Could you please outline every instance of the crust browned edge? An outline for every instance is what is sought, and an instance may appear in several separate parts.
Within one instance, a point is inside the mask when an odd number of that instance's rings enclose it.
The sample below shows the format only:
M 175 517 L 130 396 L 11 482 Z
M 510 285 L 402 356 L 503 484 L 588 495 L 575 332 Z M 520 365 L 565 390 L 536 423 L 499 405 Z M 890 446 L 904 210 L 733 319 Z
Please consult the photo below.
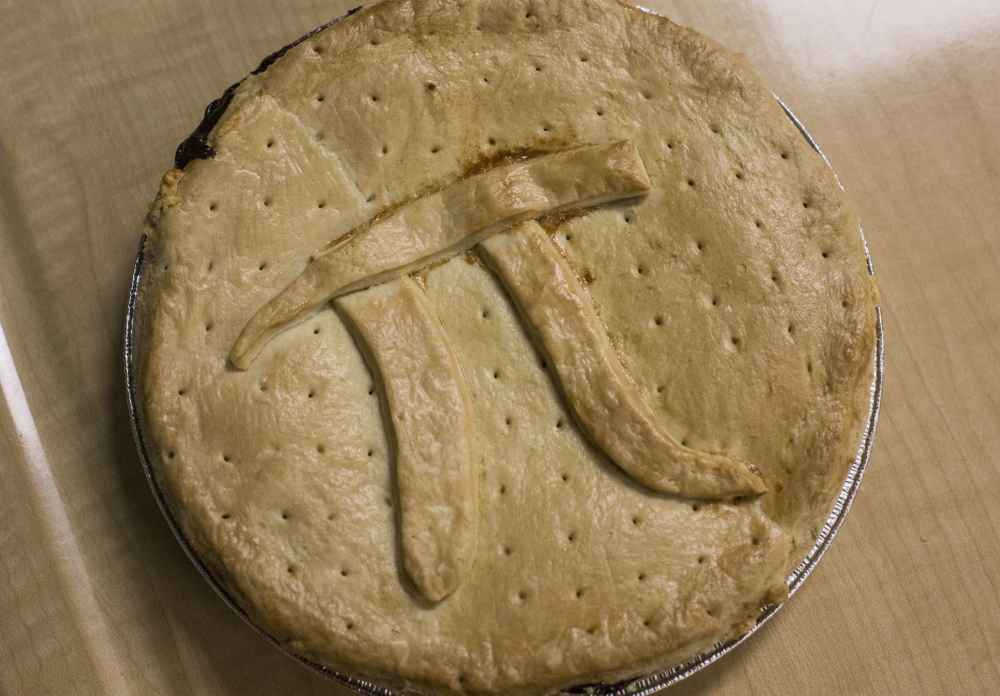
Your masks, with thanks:
M 202 120 L 192 133 L 179 145 L 175 153 L 175 168 L 182 170 L 194 159 L 208 159 L 215 156 L 215 151 L 208 142 L 208 137 L 227 110 L 236 91 L 247 78 L 245 78 L 226 89 L 221 96 L 207 106 Z M 298 39 L 266 57 L 247 77 L 258 75 L 264 72 L 290 49 L 324 30 L 359 11 L 363 7 L 357 6 L 344 15 L 314 29 Z
M 175 203 L 177 185 L 187 165 L 195 159 L 210 159 L 215 157 L 215 150 L 208 142 L 210 134 L 226 113 L 237 90 L 250 77 L 261 74 L 294 47 L 361 10 L 363 6 L 357 6 L 341 16 L 314 29 L 264 58 L 259 65 L 244 78 L 226 88 L 222 95 L 207 106 L 202 119 L 190 135 L 179 144 L 175 151 L 174 168 L 164 174 L 157 194 L 144 220 L 142 232 L 145 236 L 144 250 L 146 268 L 142 275 L 135 302 L 134 330 L 138 345 L 148 344 L 148 324 L 146 320 L 145 301 L 153 281 L 154 272 L 156 228 L 162 213 Z M 224 567 L 203 544 L 199 544 L 187 533 L 191 526 L 183 524 L 182 506 L 177 504 L 168 485 L 160 478 L 164 465 L 158 449 L 147 447 L 145 452 L 158 489 L 178 531 L 196 551 L 199 559 L 211 576 L 248 615 L 250 605 Z M 144 421 L 146 390 L 144 352 L 138 349 L 133 357 L 141 425 Z
M 208 141 L 216 125 L 222 121 L 237 91 L 247 78 L 263 73 L 293 47 L 363 9 L 360 5 L 344 15 L 313 30 L 268 56 L 247 77 L 227 88 L 220 97 L 209 104 L 199 125 L 178 147 L 175 154 L 175 167 L 167 172 L 142 227 L 147 239 L 145 248 L 147 271 L 143 274 L 136 297 L 135 330 L 138 345 L 145 343 L 148 333 L 144 300 L 151 290 L 154 253 L 152 242 L 159 217 L 172 204 L 168 197 L 176 195 L 176 186 L 186 166 L 195 159 L 212 159 L 216 153 Z M 183 509 L 174 499 L 169 486 L 159 477 L 164 465 L 158 450 L 147 448 L 146 452 L 159 491 L 179 531 L 196 552 L 197 558 L 229 599 L 259 631 L 268 623 L 265 617 L 259 617 L 226 569 L 203 540 L 191 537 L 179 511 Z M 590 678 L 610 684 L 623 679 L 629 681 L 639 675 L 665 672 L 712 648 L 719 641 L 707 639 L 669 653 L 652 662 L 620 668 Z M 724 640 L 737 639 L 753 628 L 761 611 L 769 605 L 782 603 L 787 595 L 787 587 L 766 588 L 758 601 L 748 601 L 746 619 L 734 626 Z M 871 382 L 875 367 L 875 350 L 876 308 L 880 305 L 876 276 L 869 276 L 871 280 L 871 303 L 866 314 L 865 330 L 868 358 L 863 373 Z M 357 678 L 375 680 L 403 693 L 425 696 L 439 693 L 394 674 L 375 672 L 357 674 Z M 852 422 L 850 443 L 860 442 L 867 423 L 870 392 L 858 390 L 849 418 Z M 667 18 L 653 14 L 659 20 L 669 22 L 712 51 L 731 56 L 731 51 L 712 39 L 690 28 L 677 25 Z M 145 411 L 145 368 L 142 350 L 135 355 L 135 368 L 141 413 Z M 789 565 L 789 572 L 809 554 L 810 548 L 794 546 Z M 837 488 L 831 492 L 822 522 L 828 518 L 841 491 Z M 585 688 L 568 684 L 546 693 L 583 693 Z M 343 672 L 344 676 L 356 670 L 352 667 L 344 668 L 327 662 L 316 666 Z M 626 0 L 611 0 L 623 8 L 635 12 L 644 12 Z M 265 632 L 265 636 L 284 650 L 288 650 L 279 640 Z M 515 693 L 532 694 L 537 692 L 526 689 Z M 844 193 L 843 200 L 854 208 Z
M 162 473 L 166 466 L 160 451 L 148 438 L 148 433 L 145 427 L 145 414 L 147 410 L 147 376 L 146 353 L 137 347 L 149 344 L 150 325 L 147 300 L 155 279 L 155 258 L 153 242 L 160 218 L 165 211 L 177 203 L 176 196 L 177 184 L 183 175 L 180 169 L 172 169 L 164 174 L 156 197 L 151 205 L 143 224 L 144 245 L 142 250 L 145 265 L 136 294 L 134 320 L 135 351 L 132 358 L 133 377 L 136 382 L 137 401 L 135 405 L 139 412 L 139 435 L 145 443 L 143 450 L 154 481 L 155 491 L 166 508 L 173 529 L 196 555 L 199 569 L 208 572 L 216 583 L 228 595 L 227 599 L 243 607 L 247 604 L 236 584 L 229 577 L 224 567 L 210 552 L 206 553 L 203 541 L 192 537 L 190 533 L 192 526 L 184 522 L 183 505 L 179 505 L 168 482 L 164 480 Z

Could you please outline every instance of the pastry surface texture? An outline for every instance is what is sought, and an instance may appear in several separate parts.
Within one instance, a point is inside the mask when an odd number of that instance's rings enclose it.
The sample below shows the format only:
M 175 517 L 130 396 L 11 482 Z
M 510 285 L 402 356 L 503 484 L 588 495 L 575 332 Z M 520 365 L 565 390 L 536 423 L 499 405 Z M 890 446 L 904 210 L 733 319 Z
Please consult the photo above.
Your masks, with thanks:
M 240 85 L 206 140 L 214 155 L 167 172 L 145 225 L 148 263 L 139 298 L 141 407 L 158 482 L 185 534 L 213 574 L 256 623 L 288 649 L 323 665 L 409 693 L 541 694 L 592 681 L 612 682 L 668 668 L 752 626 L 762 606 L 785 598 L 785 577 L 812 547 L 856 454 L 867 411 L 878 301 L 853 208 L 823 159 L 809 147 L 743 59 L 695 32 L 615 0 L 384 0 L 308 37 Z M 238 369 L 228 358 L 248 322 L 314 264 L 402 210 L 504 166 L 630 140 L 648 178 L 614 200 L 540 217 L 529 239 L 559 267 L 575 271 L 590 323 L 606 332 L 593 340 L 627 377 L 632 410 L 656 419 L 647 428 L 692 451 L 750 465 L 746 496 L 710 499 L 664 493 L 636 481 L 610 457 L 623 458 L 586 429 L 555 369 L 571 375 L 572 342 L 533 327 L 484 249 L 515 255 L 499 236 L 378 279 L 387 282 L 324 302 L 284 323 Z M 375 369 L 376 360 L 403 360 L 426 371 L 420 399 L 436 394 L 451 400 L 432 429 L 388 425 L 414 387 L 403 367 Z M 411 457 L 404 520 L 432 529 L 401 547 L 397 455 Z M 435 461 L 420 458 L 452 428 L 449 477 L 427 482 Z M 379 306 L 399 324 L 437 352 L 397 345 L 380 320 Z M 426 510 L 412 495 L 439 495 L 448 505 Z M 568 347 L 553 358 L 538 347 Z

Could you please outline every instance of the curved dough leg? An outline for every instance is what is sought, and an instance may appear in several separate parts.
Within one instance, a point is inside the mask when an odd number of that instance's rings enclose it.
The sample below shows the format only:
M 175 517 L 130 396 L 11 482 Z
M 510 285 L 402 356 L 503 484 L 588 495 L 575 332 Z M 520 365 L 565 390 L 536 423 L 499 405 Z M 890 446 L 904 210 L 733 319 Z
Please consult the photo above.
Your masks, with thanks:
M 633 141 L 623 140 L 599 145 L 587 146 L 495 168 L 461 180 L 448 187 L 404 205 L 309 264 L 298 278 L 251 317 L 233 347 L 229 358 L 236 368 L 246 370 L 265 343 L 278 333 L 319 310 L 329 299 L 403 275 L 416 267 L 471 248 L 477 241 L 519 222 L 577 207 L 592 206 L 645 193 L 651 185 Z
M 380 377 L 396 447 L 397 506 L 403 566 L 415 586 L 428 600 L 439 601 L 455 590 L 471 567 L 475 551 L 478 499 L 474 423 L 469 395 L 457 361 L 439 319 L 415 282 L 406 277 L 336 300 L 373 371 Z
M 692 497 L 723 498 L 762 493 L 767 489 L 753 466 L 722 455 L 700 452 L 683 446 L 661 427 L 617 356 L 592 303 L 571 268 L 537 222 L 527 222 L 481 242 L 478 247 L 490 267 L 497 273 L 514 301 L 536 345 L 546 356 L 575 416 L 595 444 L 632 478 L 654 489 Z

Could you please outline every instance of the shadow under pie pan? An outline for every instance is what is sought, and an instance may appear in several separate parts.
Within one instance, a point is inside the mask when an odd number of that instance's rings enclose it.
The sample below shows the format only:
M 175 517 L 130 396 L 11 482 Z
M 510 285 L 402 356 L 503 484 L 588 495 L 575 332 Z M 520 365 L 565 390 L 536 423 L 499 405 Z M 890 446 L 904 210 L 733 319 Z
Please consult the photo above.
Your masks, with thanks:
M 275 638 L 259 628 L 213 576 L 195 551 L 168 505 L 152 468 L 140 405 L 138 381 L 137 313 L 141 286 L 147 262 L 143 235 L 133 271 L 125 330 L 125 367 L 131 423 L 141 462 L 155 498 L 172 531 L 199 572 L 235 613 L 271 643 L 296 660 L 335 682 L 364 695 L 396 696 L 393 690 L 334 671 L 284 649 Z M 868 415 L 854 461 L 847 475 L 835 504 L 812 549 L 786 579 L 789 597 L 798 589 L 826 551 L 844 520 L 858 489 L 870 455 L 879 414 L 883 381 L 883 326 L 880 308 L 876 308 L 877 316 L 873 366 L 874 375 L 870 388 Z M 560 692 L 635 696 L 657 693 L 702 669 L 735 648 L 776 613 L 781 605 L 771 605 L 763 608 L 755 625 L 739 638 L 720 642 L 711 649 L 665 672 L 643 676 L 613 684 L 583 684 Z M 178 147 L 175 166 L 182 168 L 193 159 L 210 157 L 214 154 L 207 142 L 207 135 L 225 111 L 237 86 L 233 85 L 206 109 L 205 118 L 191 136 Z M 289 49 L 339 20 L 317 29 L 265 59 L 253 74 L 263 72 Z M 803 126 L 786 106 L 778 99 L 783 110 L 811 148 L 823 156 L 818 146 Z M 874 269 L 865 243 L 868 271 L 874 276 Z

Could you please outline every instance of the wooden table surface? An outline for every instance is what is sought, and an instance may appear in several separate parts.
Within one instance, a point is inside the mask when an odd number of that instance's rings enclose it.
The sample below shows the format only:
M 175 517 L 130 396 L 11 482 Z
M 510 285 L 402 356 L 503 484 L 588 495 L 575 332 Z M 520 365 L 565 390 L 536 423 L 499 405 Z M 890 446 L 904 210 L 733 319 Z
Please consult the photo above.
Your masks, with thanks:
M 229 611 L 187 561 L 162 518 L 141 471 L 129 427 L 122 370 L 123 320 L 140 222 L 178 142 L 197 124 L 203 107 L 275 49 L 350 8 L 343 0 L 51 0 L 44 2 L 0 0 L 0 384 L 8 409 L 0 405 L 0 694 L 335 694 L 343 692 L 272 648 Z M 670 691 L 680 695 L 793 694 L 1000 694 L 1000 353 L 1000 232 L 1000 4 L 994 0 L 646 0 L 649 6 L 746 54 L 761 76 L 795 111 L 824 149 L 861 214 L 882 288 L 886 343 L 886 383 L 874 455 L 851 513 L 829 553 L 791 602 L 744 646 Z

